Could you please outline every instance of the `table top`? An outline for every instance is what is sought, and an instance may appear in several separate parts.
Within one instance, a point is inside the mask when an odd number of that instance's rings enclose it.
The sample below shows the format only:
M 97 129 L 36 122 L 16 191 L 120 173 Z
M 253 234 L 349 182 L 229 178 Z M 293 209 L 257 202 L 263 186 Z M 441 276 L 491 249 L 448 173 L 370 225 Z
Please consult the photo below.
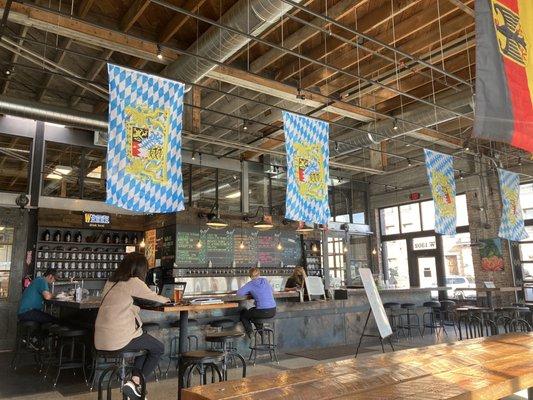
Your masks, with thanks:
M 45 300 L 46 303 L 55 306 L 70 308 L 82 310 L 97 309 L 100 307 L 101 301 L 100 297 L 90 297 L 79 302 L 72 300 L 65 300 L 55 299 Z
M 309 367 L 190 388 L 182 390 L 183 400 L 251 400 L 259 400 L 279 398 L 354 400 L 403 399 L 432 400 L 442 399 L 481 400 L 499 399 L 518 391 L 533 386 L 533 333 L 512 333 L 509 334 L 436 345 L 349 359 L 332 363 L 324 363 Z
M 462 288 L 457 288 L 454 290 L 459 291 L 474 291 L 474 290 L 478 292 L 494 292 L 498 291 L 503 292 L 522 291 L 522 287 L 501 287 L 489 288 L 481 287 L 469 288 L 466 287 Z
M 235 308 L 239 307 L 239 304 L 234 302 L 230 302 L 226 303 L 206 304 L 171 305 L 164 305 L 156 307 L 141 307 L 146 310 L 161 312 L 166 313 L 172 313 L 184 311 L 194 312 L 198 312 L 216 309 L 222 309 Z

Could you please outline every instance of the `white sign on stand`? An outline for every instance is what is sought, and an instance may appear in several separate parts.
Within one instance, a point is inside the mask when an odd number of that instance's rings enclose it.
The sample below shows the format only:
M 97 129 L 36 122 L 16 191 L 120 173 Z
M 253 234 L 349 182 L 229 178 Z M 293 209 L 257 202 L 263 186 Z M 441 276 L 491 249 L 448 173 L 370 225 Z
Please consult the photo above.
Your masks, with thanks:
M 393 333 L 385 310 L 370 269 L 366 268 L 360 268 L 359 271 L 362 282 L 374 316 L 381 338 L 385 338 L 389 336 Z

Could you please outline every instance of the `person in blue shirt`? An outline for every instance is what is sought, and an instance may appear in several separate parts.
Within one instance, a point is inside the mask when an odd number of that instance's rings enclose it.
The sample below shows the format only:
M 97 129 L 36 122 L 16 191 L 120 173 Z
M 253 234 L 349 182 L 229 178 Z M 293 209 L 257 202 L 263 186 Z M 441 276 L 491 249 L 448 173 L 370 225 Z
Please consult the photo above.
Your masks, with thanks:
M 56 270 L 50 268 L 45 271 L 44 276 L 35 278 L 29 286 L 23 291 L 18 313 L 18 317 L 19 321 L 34 321 L 41 324 L 57 322 L 57 319 L 51 315 L 43 311 L 44 305 L 44 300 L 50 300 L 53 296 L 49 287 L 49 284 L 55 282 Z
M 262 328 L 253 320 L 258 319 L 265 319 L 274 317 L 276 313 L 276 303 L 273 294 L 273 290 L 268 280 L 260 276 L 260 269 L 255 267 L 254 267 L 249 270 L 249 277 L 252 279 L 238 290 L 237 289 L 236 296 L 246 296 L 250 295 L 255 301 L 255 307 L 248 309 L 243 309 L 240 315 L 240 319 L 249 338 L 251 338 L 253 331 L 252 321 L 258 329 Z

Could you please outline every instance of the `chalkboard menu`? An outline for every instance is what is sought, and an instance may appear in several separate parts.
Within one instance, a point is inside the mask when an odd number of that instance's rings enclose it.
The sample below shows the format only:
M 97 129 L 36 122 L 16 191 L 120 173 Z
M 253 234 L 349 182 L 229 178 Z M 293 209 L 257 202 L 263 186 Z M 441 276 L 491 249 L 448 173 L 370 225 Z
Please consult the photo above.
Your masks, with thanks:
M 234 260 L 237 267 L 246 267 L 255 265 L 259 259 L 261 266 L 270 267 L 278 267 L 281 263 L 294 265 L 300 263 L 302 258 L 300 239 L 296 232 L 262 231 L 247 229 L 234 228 L 218 230 L 203 228 L 199 230 L 197 226 L 185 225 L 178 225 L 176 232 L 176 264 L 180 267 L 205 267 L 210 260 L 215 267 L 230 267 Z M 201 248 L 196 248 L 199 238 L 202 244 Z
M 156 235 L 157 240 L 156 249 L 156 253 L 155 257 L 157 266 L 168 267 L 172 267 L 174 263 L 176 255 L 175 247 L 176 237 L 176 226 L 167 226 L 156 230 Z

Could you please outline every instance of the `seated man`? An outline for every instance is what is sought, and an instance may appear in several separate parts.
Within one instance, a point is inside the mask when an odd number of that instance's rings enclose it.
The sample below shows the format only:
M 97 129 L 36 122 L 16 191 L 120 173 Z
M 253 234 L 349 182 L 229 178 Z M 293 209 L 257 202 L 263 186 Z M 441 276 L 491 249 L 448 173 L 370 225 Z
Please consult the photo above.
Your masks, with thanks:
M 56 270 L 54 269 L 48 268 L 42 277 L 35 278 L 29 286 L 23 291 L 18 313 L 18 317 L 19 321 L 34 321 L 41 324 L 57 322 L 57 319 L 51 315 L 43 311 L 44 305 L 44 300 L 50 300 L 53 296 L 48 285 L 55 282 Z
M 276 313 L 276 303 L 273 294 L 273 290 L 267 279 L 261 277 L 259 268 L 254 267 L 249 270 L 249 275 L 251 280 L 242 287 L 236 292 L 236 296 L 245 296 L 249 295 L 255 300 L 255 307 L 248 309 L 241 310 L 240 318 L 248 337 L 251 338 L 253 331 L 251 322 L 255 319 L 265 319 L 274 317 Z

